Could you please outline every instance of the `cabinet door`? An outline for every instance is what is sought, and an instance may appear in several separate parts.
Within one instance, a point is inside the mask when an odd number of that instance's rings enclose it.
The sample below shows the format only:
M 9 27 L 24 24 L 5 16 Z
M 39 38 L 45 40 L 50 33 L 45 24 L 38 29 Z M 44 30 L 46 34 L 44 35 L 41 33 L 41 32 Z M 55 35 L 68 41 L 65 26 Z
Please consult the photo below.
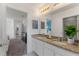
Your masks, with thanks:
M 54 51 L 53 46 L 47 43 L 44 43 L 44 56 L 54 56 Z
M 33 39 L 33 51 L 37 53 L 39 56 L 43 56 L 43 42 L 39 40 L 35 39 Z
M 73 52 L 67 50 L 57 47 L 55 47 L 55 55 L 58 56 L 78 56 L 79 54 L 77 54 Z
M 44 56 L 51 56 L 51 50 L 48 48 L 44 48 Z
M 32 49 L 35 53 L 36 52 L 37 46 L 36 40 L 34 38 L 32 41 Z
M 53 56 L 55 56 L 55 46 L 51 45 L 50 44 L 51 54 Z
M 39 56 L 43 56 L 43 48 L 44 50 L 43 43 L 45 43 L 39 40 L 37 40 L 37 53 Z
M 38 55 L 39 55 L 39 43 L 37 39 L 33 39 L 32 43 L 33 42 L 32 46 L 33 45 L 32 47 L 34 52 Z

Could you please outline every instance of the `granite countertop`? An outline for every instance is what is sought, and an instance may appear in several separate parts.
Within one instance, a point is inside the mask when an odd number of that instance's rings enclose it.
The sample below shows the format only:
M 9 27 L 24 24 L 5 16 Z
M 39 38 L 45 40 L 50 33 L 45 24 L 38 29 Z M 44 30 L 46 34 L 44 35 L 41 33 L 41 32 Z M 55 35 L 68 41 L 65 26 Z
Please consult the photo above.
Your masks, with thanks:
M 32 35 L 33 38 L 43 41 L 52 45 L 65 49 L 72 52 L 77 53 L 79 54 L 79 46 L 77 45 L 68 44 L 67 41 L 61 41 L 57 40 L 60 38 L 58 37 L 54 37 L 54 36 L 50 39 L 46 38 L 48 37 L 44 35 L 34 34 L 36 35 Z

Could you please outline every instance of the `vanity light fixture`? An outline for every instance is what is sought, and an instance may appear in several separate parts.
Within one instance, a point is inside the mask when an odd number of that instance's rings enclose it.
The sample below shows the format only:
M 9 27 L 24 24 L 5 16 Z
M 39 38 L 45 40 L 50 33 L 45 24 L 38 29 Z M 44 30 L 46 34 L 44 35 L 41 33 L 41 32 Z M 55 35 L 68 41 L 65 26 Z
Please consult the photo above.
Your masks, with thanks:
M 45 12 L 50 9 L 50 5 L 45 5 L 47 6 L 43 6 L 40 10 L 41 13 Z
M 59 4 L 60 3 L 53 3 L 49 4 L 46 4 L 44 5 L 39 9 L 41 14 L 43 14 L 47 13 L 50 9 L 55 7 L 55 6 Z

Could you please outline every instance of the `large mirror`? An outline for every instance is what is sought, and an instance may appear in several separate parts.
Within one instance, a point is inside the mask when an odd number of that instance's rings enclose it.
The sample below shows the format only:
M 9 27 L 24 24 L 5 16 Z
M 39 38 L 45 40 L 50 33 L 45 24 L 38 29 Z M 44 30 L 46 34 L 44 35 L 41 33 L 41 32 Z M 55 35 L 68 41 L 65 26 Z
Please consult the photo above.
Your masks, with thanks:
M 67 17 L 63 19 L 63 33 L 64 31 L 63 35 L 66 39 L 67 37 L 65 33 L 64 29 L 66 25 L 72 25 L 76 26 L 77 30 L 77 33 L 74 38 L 76 39 L 74 40 L 79 40 L 79 16 L 70 16 L 72 17 Z

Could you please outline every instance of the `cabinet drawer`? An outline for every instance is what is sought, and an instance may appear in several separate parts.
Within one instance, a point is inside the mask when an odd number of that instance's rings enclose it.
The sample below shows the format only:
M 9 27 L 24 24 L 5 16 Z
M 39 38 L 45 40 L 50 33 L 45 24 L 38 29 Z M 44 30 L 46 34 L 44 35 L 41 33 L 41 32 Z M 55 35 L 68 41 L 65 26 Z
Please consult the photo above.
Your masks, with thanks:
M 39 56 L 43 56 L 43 42 L 39 40 L 35 39 L 33 39 L 33 51 L 37 53 Z

